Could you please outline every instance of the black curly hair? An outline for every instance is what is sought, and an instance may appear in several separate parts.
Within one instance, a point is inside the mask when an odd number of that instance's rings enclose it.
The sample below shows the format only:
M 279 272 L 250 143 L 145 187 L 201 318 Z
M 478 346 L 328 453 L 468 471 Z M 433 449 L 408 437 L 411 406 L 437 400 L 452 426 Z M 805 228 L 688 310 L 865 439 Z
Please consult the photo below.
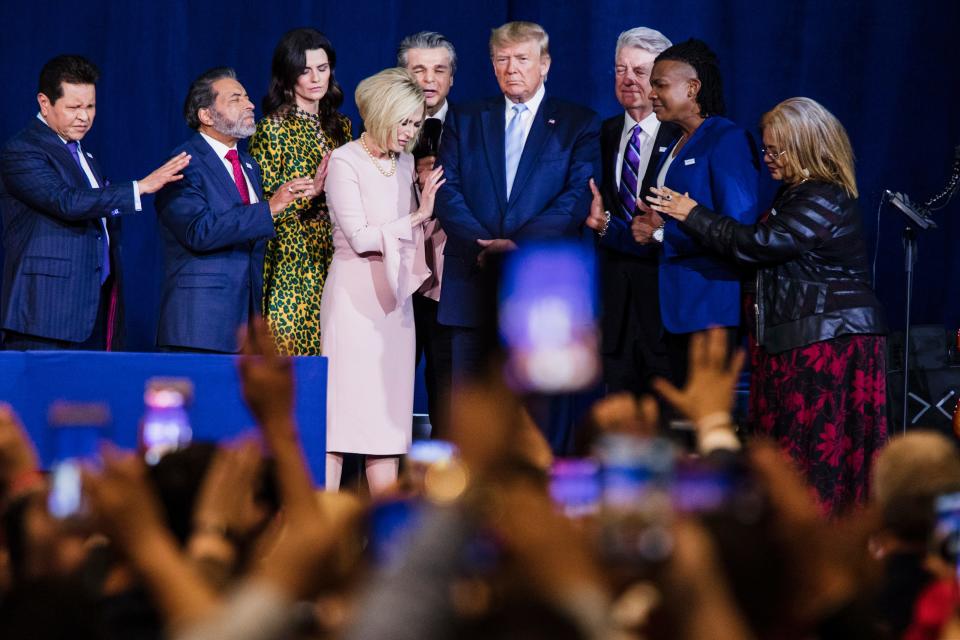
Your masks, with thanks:
M 700 108 L 701 115 L 705 118 L 713 115 L 725 115 L 725 105 L 723 97 L 723 88 L 718 59 L 716 55 L 705 42 L 692 38 L 686 41 L 673 45 L 658 55 L 655 62 L 670 60 L 686 63 L 694 69 L 701 84 L 700 90 L 695 99 Z

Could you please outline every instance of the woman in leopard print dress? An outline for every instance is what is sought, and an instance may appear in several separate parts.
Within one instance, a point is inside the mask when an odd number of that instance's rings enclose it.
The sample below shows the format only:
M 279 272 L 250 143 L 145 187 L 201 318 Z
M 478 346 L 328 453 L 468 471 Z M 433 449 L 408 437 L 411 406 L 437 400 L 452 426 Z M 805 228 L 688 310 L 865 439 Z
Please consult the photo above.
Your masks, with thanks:
M 264 195 L 269 198 L 280 185 L 295 177 L 312 177 L 319 171 L 324 174 L 329 153 L 351 139 L 351 122 L 337 110 L 343 102 L 343 94 L 334 77 L 336 54 L 329 40 L 316 29 L 299 28 L 284 35 L 274 52 L 270 88 L 263 102 L 264 116 L 249 143 L 249 151 L 262 167 Z M 321 351 L 321 328 L 319 324 L 319 310 L 322 291 L 333 251 L 331 226 L 325 196 L 321 194 L 312 199 L 297 200 L 274 219 L 276 235 L 268 244 L 265 256 L 263 313 L 270 325 L 281 353 L 291 355 L 319 355 Z

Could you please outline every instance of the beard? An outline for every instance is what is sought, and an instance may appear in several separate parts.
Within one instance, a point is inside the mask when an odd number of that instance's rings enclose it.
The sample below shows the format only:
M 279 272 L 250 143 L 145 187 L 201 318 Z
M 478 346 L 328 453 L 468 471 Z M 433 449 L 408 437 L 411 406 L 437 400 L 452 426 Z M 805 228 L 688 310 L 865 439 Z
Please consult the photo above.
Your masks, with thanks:
M 234 120 L 229 119 L 228 117 L 211 107 L 209 111 L 213 120 L 213 128 L 218 132 L 224 135 L 239 139 L 244 139 L 253 135 L 256 129 L 255 124 L 251 119 L 250 124 L 244 124 L 244 117 Z

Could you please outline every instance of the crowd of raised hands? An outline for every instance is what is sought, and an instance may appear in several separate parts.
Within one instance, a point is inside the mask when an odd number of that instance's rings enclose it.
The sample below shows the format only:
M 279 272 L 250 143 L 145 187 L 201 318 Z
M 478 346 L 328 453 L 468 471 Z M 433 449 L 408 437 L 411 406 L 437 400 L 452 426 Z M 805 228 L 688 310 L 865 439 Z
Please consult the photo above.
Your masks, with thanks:
M 749 497 L 710 511 L 674 509 L 666 521 L 666 553 L 643 562 L 611 557 L 604 551 L 605 509 L 572 517 L 550 495 L 551 452 L 516 396 L 504 383 L 497 368 L 456 388 L 450 422 L 457 455 L 402 479 L 390 501 L 416 507 L 416 514 L 384 558 L 375 553 L 371 522 L 378 507 L 352 492 L 328 493 L 314 489 L 294 418 L 293 368 L 290 359 L 277 355 L 265 324 L 255 323 L 239 361 L 240 389 L 258 425 L 255 433 L 217 447 L 194 445 L 149 468 L 138 454 L 103 445 L 101 459 L 83 472 L 85 507 L 82 517 L 57 521 L 46 512 L 46 484 L 34 448 L 11 406 L 0 405 L 0 496 L 3 505 L 0 571 L 0 638 L 145 638 L 269 640 L 283 638 L 618 638 L 946 638 L 957 637 L 955 570 L 907 535 L 897 519 L 912 495 L 909 481 L 847 517 L 826 519 L 798 471 L 774 443 L 740 439 L 730 418 L 743 354 L 728 354 L 724 333 L 710 330 L 692 339 L 689 383 L 682 389 L 657 381 L 658 395 L 694 425 L 695 445 L 679 459 L 749 480 Z M 655 398 L 614 394 L 593 407 L 586 441 L 621 436 L 640 442 L 657 436 L 659 404 Z M 913 553 L 928 579 L 903 607 L 927 612 L 899 621 L 879 604 L 895 577 L 887 563 Z M 942 482 L 928 482 L 918 499 L 929 508 L 931 495 L 953 487 L 957 453 L 948 442 Z M 893 478 L 907 475 L 911 463 L 931 469 L 928 448 L 890 460 Z

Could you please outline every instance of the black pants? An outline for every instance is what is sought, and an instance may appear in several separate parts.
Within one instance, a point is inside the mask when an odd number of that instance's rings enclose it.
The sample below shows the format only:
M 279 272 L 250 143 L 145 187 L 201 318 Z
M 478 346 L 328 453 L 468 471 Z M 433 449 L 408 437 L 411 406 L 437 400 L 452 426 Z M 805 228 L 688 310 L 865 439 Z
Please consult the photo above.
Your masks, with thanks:
M 425 366 L 424 373 L 431 427 L 431 437 L 436 438 L 444 438 L 448 435 L 447 426 L 449 407 L 449 395 L 452 382 L 452 344 L 451 329 L 437 321 L 438 302 L 416 293 L 413 298 L 416 333 L 416 364 L 423 356 Z
M 101 287 L 98 309 L 92 333 L 84 342 L 72 342 L 30 335 L 7 330 L 4 334 L 2 345 L 3 350 L 12 351 L 38 351 L 61 350 L 104 351 L 107 346 L 108 324 L 112 290 L 114 283 L 114 279 L 111 274 Z

